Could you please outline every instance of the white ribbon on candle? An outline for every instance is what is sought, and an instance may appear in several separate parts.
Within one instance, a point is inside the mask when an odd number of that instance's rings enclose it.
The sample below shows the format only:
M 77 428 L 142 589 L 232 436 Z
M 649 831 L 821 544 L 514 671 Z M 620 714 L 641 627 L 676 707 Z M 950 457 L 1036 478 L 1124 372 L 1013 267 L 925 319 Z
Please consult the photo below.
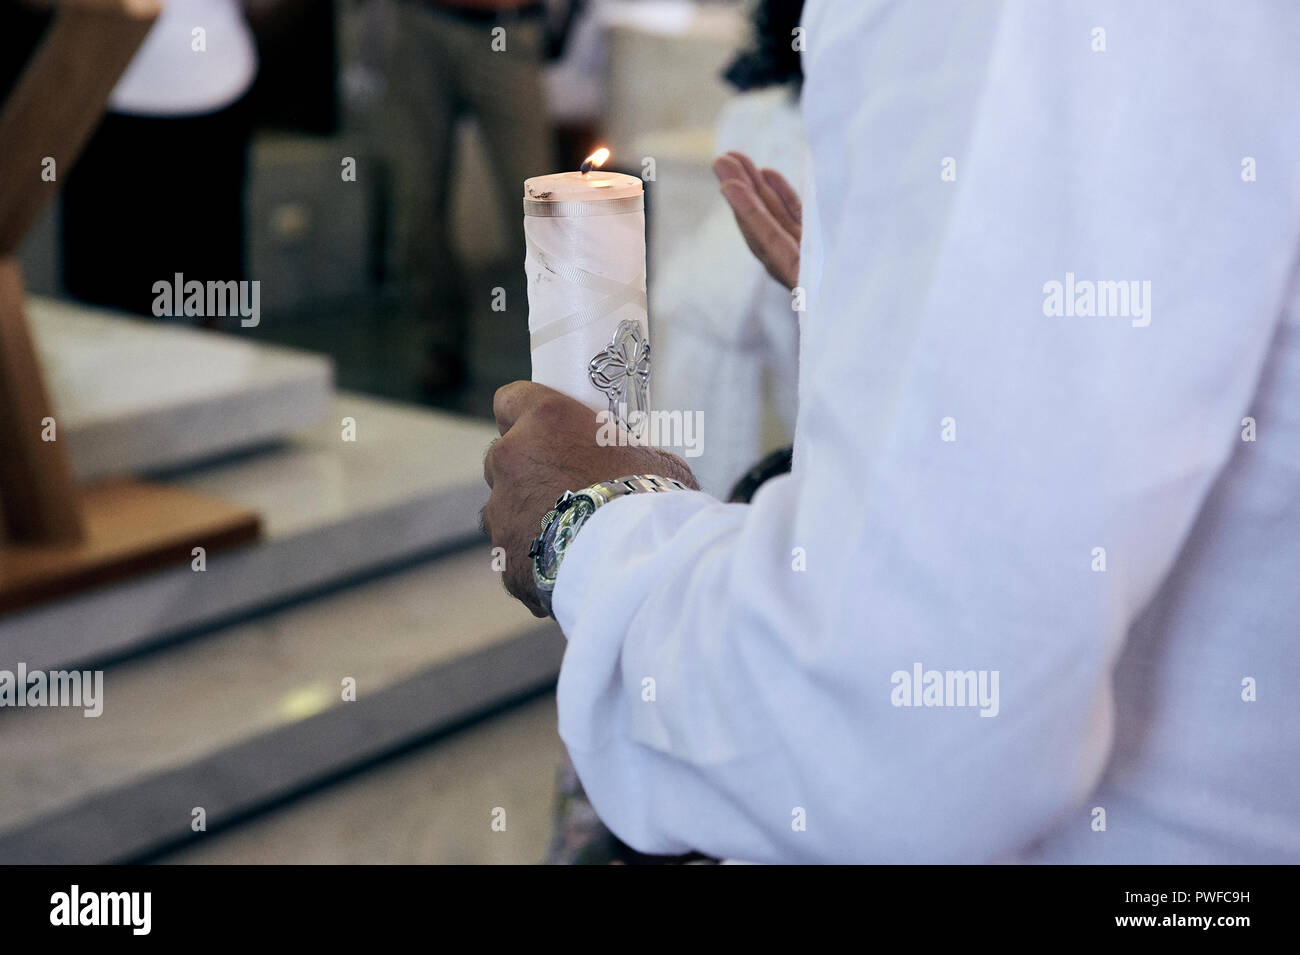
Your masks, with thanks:
M 647 308 L 644 271 L 631 282 L 621 283 L 576 267 L 553 261 L 541 248 L 531 247 L 530 253 L 541 268 L 552 272 L 572 285 L 603 294 L 603 298 L 593 305 L 579 309 L 562 318 L 549 322 L 530 335 L 530 347 L 534 352 L 541 346 L 606 318 L 625 304 L 637 304 L 644 312 Z
M 530 342 L 534 380 L 564 392 L 595 410 L 620 411 L 617 400 L 594 383 L 590 364 L 608 350 L 624 322 L 635 321 L 642 342 L 648 344 L 643 197 L 563 202 L 524 199 Z

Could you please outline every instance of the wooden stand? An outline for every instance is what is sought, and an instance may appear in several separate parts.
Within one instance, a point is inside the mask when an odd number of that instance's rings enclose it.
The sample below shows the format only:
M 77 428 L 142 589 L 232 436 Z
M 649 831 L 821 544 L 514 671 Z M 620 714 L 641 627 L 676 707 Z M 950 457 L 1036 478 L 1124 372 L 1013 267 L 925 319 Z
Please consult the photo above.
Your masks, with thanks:
M 0 299 L 0 613 L 190 559 L 194 546 L 210 552 L 251 542 L 261 534 L 257 513 L 157 483 L 119 481 L 88 489 L 77 488 L 58 436 L 57 417 L 49 402 L 25 316 L 25 295 L 15 251 L 71 166 L 100 119 L 112 89 L 159 13 L 159 0 L 64 0 L 48 33 L 0 115 Z M 49 168 L 55 173 L 53 182 L 42 175 Z

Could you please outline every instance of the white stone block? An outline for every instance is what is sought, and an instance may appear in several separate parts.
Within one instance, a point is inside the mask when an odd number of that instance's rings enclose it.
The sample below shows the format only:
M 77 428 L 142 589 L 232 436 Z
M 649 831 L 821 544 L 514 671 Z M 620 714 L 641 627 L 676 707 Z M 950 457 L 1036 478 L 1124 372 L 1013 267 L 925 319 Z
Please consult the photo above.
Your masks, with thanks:
M 168 469 L 275 442 L 318 423 L 328 411 L 334 373 L 329 358 L 175 324 L 167 320 L 150 321 L 35 296 L 28 301 L 28 315 L 58 424 L 59 440 L 65 442 L 75 475 L 82 480 Z

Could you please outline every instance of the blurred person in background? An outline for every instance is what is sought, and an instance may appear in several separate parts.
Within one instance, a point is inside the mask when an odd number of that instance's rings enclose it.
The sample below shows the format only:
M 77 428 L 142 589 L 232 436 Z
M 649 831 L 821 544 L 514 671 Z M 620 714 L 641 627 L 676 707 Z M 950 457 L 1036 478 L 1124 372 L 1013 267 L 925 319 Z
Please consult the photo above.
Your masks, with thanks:
M 548 50 L 547 7 L 537 0 L 400 0 L 396 5 L 393 57 L 387 80 L 393 141 L 404 145 L 395 149 L 395 254 L 404 284 L 403 307 L 428 328 L 427 359 L 420 387 L 432 397 L 457 391 L 465 381 L 469 302 L 490 299 L 492 288 L 523 276 L 522 187 L 524 179 L 555 169 L 552 131 L 547 115 L 541 73 Z M 458 120 L 467 115 L 478 121 L 493 169 L 499 207 L 505 217 L 510 257 L 485 289 L 466 291 L 449 236 L 449 209 L 452 192 L 452 160 Z
M 111 95 L 106 115 L 69 176 L 62 193 L 63 275 L 67 292 L 83 301 L 152 316 L 155 282 L 183 274 L 186 281 L 242 281 L 245 277 L 244 200 L 252 122 L 247 97 L 259 69 L 254 37 L 240 0 L 165 0 L 161 14 Z M 215 324 L 221 319 L 207 315 L 204 323 Z

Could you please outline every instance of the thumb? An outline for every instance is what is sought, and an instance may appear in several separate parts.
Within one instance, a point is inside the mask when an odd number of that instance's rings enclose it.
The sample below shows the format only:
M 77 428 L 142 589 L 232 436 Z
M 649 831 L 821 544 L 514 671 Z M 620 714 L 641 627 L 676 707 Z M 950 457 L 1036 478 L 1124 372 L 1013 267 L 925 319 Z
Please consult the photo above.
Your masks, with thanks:
M 493 411 L 500 434 L 505 435 L 527 408 L 532 407 L 541 396 L 538 391 L 550 392 L 550 388 L 528 381 L 515 381 L 501 387 L 495 392 L 493 402 Z

